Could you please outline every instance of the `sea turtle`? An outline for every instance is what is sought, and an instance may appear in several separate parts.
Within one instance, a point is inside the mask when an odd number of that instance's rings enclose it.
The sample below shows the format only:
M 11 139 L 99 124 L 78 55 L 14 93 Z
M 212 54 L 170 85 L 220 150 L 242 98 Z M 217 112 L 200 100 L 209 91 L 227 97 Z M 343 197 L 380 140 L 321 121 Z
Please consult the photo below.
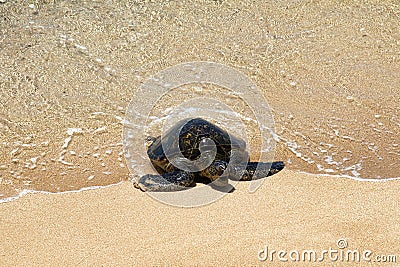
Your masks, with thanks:
M 228 134 L 225 130 L 201 118 L 194 118 L 180 121 L 174 126 L 163 136 L 147 138 L 151 142 L 148 148 L 147 153 L 154 167 L 160 175 L 156 175 L 148 174 L 143 176 L 136 182 L 135 186 L 143 191 L 178 191 L 195 185 L 195 181 L 212 182 L 213 186 L 222 188 L 228 185 L 228 178 L 234 180 L 249 180 L 262 178 L 276 173 L 284 168 L 284 163 L 280 161 L 271 163 L 253 162 L 248 162 L 248 155 L 246 151 L 246 145 L 243 140 Z M 257 178 L 255 175 L 256 168 L 258 169 Z

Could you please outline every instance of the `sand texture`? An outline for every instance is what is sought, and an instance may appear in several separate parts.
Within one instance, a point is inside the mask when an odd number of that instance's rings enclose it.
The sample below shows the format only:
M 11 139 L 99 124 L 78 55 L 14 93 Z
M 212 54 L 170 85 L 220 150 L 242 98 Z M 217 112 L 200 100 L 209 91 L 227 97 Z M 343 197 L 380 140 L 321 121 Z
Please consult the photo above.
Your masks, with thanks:
M 261 265 L 304 266 L 306 262 L 281 262 L 276 258 L 259 261 L 258 252 L 268 246 L 269 250 L 299 251 L 308 250 L 371 251 L 370 262 L 347 263 L 328 259 L 312 265 L 356 266 L 398 266 L 400 259 L 399 179 L 400 175 L 400 7 L 397 1 L 227 1 L 220 0 L 184 1 L 22 1 L 0 0 L 0 266 L 129 266 L 169 265 L 248 266 Z M 286 168 L 276 175 L 269 177 L 254 194 L 248 193 L 248 183 L 240 182 L 234 191 L 218 201 L 198 208 L 181 208 L 165 205 L 134 188 L 130 179 L 148 171 L 125 160 L 123 152 L 123 131 L 128 108 L 139 87 L 158 72 L 181 63 L 193 61 L 211 61 L 231 67 L 252 80 L 266 100 L 274 121 L 276 147 L 273 160 L 285 161 Z M 249 145 L 255 145 L 250 157 L 257 159 L 261 142 L 259 129 L 252 110 L 254 102 L 247 102 L 218 85 L 188 84 L 159 96 L 150 113 L 142 112 L 151 135 L 159 134 L 164 121 L 181 103 L 202 97 L 228 105 L 244 121 Z M 143 146 L 138 146 L 140 156 L 147 157 Z M 219 108 L 209 104 L 209 114 Z M 220 123 L 235 128 L 230 120 Z M 377 262 L 379 256 L 386 260 L 391 262 Z
M 346 239 L 350 250 L 372 250 L 373 256 L 398 254 L 400 250 L 399 199 L 398 181 L 372 183 L 329 177 L 319 177 L 287 171 L 283 171 L 264 182 L 263 186 L 253 194 L 247 193 L 246 182 L 241 183 L 237 190 L 215 203 L 199 208 L 177 208 L 161 204 L 127 183 L 103 189 L 57 195 L 34 194 L 2 205 L 1 212 L 2 228 L 1 262 L 6 265 L 23 265 L 28 262 L 37 265 L 71 265 L 75 266 L 122 265 L 172 265 L 177 266 L 198 265 L 217 266 L 261 265 L 257 254 L 266 245 L 275 250 L 309 250 L 338 249 L 336 243 L 340 239 Z M 355 263 L 335 262 L 326 259 L 321 265 L 352 266 L 370 266 L 368 262 Z M 288 263 L 266 260 L 265 265 L 293 266 L 293 262 Z M 381 263 L 377 266 L 394 266 L 394 263 Z M 305 266 L 303 261 L 296 266 Z

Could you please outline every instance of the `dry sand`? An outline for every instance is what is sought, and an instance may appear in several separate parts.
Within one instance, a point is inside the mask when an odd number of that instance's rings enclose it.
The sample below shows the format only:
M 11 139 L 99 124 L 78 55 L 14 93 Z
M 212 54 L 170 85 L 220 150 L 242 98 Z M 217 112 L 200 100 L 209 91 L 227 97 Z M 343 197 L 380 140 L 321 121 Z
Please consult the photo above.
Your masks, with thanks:
M 247 193 L 247 182 L 240 183 L 235 192 L 212 204 L 198 208 L 176 208 L 159 203 L 147 195 L 134 189 L 128 181 L 113 187 L 76 193 L 58 194 L 33 194 L 1 205 L 2 242 L 0 254 L 2 266 L 10 266 L 32 264 L 39 266 L 47 265 L 94 266 L 171 265 L 246 266 L 263 264 L 256 254 L 267 245 L 271 250 L 299 251 L 314 250 L 319 253 L 330 248 L 339 250 L 336 243 L 340 239 L 345 239 L 349 246 L 343 250 L 373 251 L 371 258 L 381 255 L 396 255 L 399 262 L 400 242 L 399 181 L 378 182 L 374 183 L 329 177 L 319 177 L 287 171 L 283 171 L 264 182 L 261 188 L 252 194 Z M 350 263 L 336 262 L 337 266 L 368 266 L 372 264 L 361 260 L 361 263 Z M 275 258 L 272 263 L 268 258 L 264 265 L 294 266 L 292 262 L 281 263 Z M 324 266 L 334 264 L 326 258 L 319 264 Z M 394 263 L 381 263 L 377 266 L 395 266 Z M 305 262 L 299 262 L 297 266 L 304 266 Z
M 67 1 L 22 1 L 0 0 L 0 198 L 17 196 L 24 189 L 59 192 L 122 182 L 116 186 L 74 193 L 50 194 L 30 194 L 0 205 L 0 266 L 57 265 L 175 265 L 279 265 L 279 260 L 260 262 L 256 256 L 266 245 L 271 250 L 297 251 L 338 249 L 337 240 L 346 239 L 349 250 L 372 251 L 371 257 L 397 255 L 397 263 L 374 263 L 379 266 L 396 266 L 400 260 L 399 179 L 374 182 L 350 180 L 345 175 L 377 179 L 400 177 L 400 142 L 398 134 L 400 123 L 400 27 L 400 7 L 396 1 L 365 1 L 361 4 L 341 1 L 187 1 L 109 1 L 105 2 Z M 271 107 L 279 139 L 275 159 L 288 162 L 285 170 L 267 179 L 256 193 L 248 194 L 246 183 L 240 183 L 234 191 L 215 203 L 200 208 L 178 208 L 159 203 L 132 186 L 122 153 L 121 132 L 126 109 L 136 89 L 150 76 L 167 67 L 189 61 L 212 61 L 225 64 L 241 71 L 256 83 Z M 326 259 L 319 265 L 370 266 L 372 262 L 348 263 Z M 176 95 L 168 95 L 155 109 L 162 112 L 178 99 Z M 325 173 L 342 175 L 337 177 L 317 176 Z M 281 266 L 293 266 L 294 262 L 285 262 Z

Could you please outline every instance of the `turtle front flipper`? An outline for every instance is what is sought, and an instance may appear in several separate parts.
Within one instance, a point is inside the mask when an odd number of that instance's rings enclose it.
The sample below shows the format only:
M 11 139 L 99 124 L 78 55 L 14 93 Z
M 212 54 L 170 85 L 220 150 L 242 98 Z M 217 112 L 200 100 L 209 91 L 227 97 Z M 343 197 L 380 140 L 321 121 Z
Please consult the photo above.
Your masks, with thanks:
M 280 171 L 284 168 L 285 164 L 281 160 L 276 162 L 266 162 L 268 163 L 260 162 L 250 162 L 242 164 L 235 166 L 230 170 L 229 175 L 231 179 L 235 180 L 250 181 L 256 179 L 260 179 L 265 177 L 270 176 Z M 245 165 L 248 165 L 244 168 L 244 167 Z M 256 172 L 257 169 L 257 174 Z
M 161 175 L 156 175 L 148 174 L 141 177 L 135 186 L 139 188 L 143 191 L 164 192 L 174 191 L 178 191 L 186 189 L 194 183 L 194 174 L 189 172 L 179 171 L 175 171 L 173 172 L 165 173 Z

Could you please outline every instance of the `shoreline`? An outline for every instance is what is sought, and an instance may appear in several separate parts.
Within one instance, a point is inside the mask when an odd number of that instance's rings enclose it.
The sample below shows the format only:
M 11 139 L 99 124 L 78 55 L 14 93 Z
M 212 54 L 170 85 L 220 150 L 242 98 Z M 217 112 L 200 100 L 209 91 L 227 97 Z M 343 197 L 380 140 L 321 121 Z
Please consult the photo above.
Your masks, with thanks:
M 52 195 L 73 193 L 77 193 L 85 191 L 102 189 L 110 187 L 117 186 L 124 183 L 133 183 L 129 180 L 124 180 L 113 184 L 105 185 L 94 186 L 84 187 L 80 189 L 56 192 L 54 192 L 39 190 L 24 189 L 17 195 L 0 199 L 0 204 L 6 203 L 17 200 L 27 195 L 34 194 L 47 194 Z M 380 183 L 388 182 L 393 181 L 400 181 L 400 177 L 386 178 L 366 178 L 356 177 L 344 175 L 320 174 L 306 173 L 308 172 L 300 171 L 288 170 L 291 172 L 319 177 L 323 177 L 341 179 L 347 179 L 361 182 Z M 269 179 L 269 177 L 264 179 Z

